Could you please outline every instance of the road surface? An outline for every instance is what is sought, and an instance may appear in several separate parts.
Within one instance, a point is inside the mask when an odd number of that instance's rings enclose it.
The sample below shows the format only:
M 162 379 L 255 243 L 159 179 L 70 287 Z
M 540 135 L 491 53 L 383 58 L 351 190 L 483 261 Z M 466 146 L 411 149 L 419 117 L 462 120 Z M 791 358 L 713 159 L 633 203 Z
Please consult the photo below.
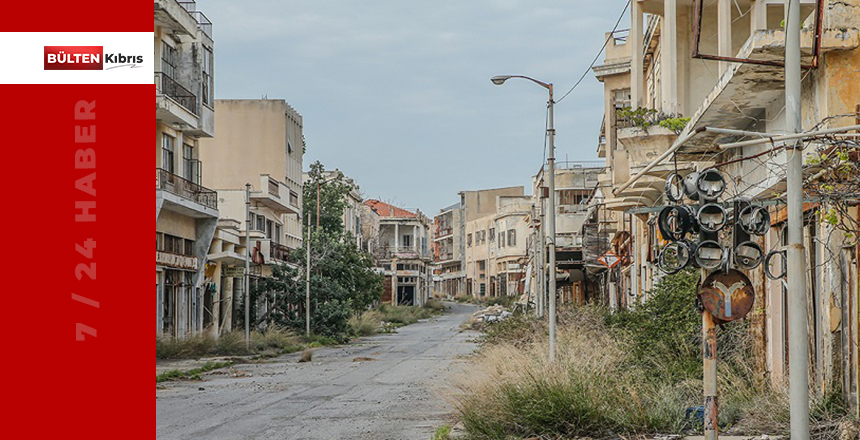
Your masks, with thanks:
M 299 364 L 297 355 L 285 356 L 266 364 L 241 365 L 206 376 L 204 382 L 169 383 L 165 389 L 156 391 L 156 439 L 257 440 L 429 440 L 436 428 L 448 423 L 453 409 L 445 397 L 451 394 L 449 380 L 457 374 L 463 363 L 462 357 L 475 350 L 474 333 L 460 331 L 460 326 L 476 309 L 471 305 L 448 304 L 452 309 L 440 317 L 400 329 L 398 333 L 362 339 L 359 343 L 343 347 L 317 350 L 312 363 Z

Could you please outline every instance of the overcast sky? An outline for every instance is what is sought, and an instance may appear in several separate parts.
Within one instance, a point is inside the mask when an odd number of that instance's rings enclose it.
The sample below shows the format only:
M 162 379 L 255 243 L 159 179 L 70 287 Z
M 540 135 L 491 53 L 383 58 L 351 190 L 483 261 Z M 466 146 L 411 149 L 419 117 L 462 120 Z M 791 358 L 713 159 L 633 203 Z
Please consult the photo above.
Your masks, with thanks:
M 418 208 L 430 215 L 458 201 L 458 191 L 521 185 L 529 192 L 531 178 L 539 169 L 543 160 L 546 94 L 542 88 L 525 81 L 512 81 L 498 88 L 488 80 L 498 74 L 523 74 L 556 84 L 559 96 L 569 89 L 588 67 L 626 4 L 626 0 L 447 0 L 425 1 L 391 0 L 327 0 L 275 1 L 198 0 L 198 7 L 213 21 L 216 46 L 216 97 L 223 99 L 286 99 L 303 117 L 308 148 L 304 167 L 319 159 L 328 169 L 339 169 L 357 181 L 366 197 L 389 201 L 405 208 Z M 600 123 L 603 116 L 602 86 L 590 72 L 583 84 L 557 107 L 558 153 L 560 160 L 595 160 Z

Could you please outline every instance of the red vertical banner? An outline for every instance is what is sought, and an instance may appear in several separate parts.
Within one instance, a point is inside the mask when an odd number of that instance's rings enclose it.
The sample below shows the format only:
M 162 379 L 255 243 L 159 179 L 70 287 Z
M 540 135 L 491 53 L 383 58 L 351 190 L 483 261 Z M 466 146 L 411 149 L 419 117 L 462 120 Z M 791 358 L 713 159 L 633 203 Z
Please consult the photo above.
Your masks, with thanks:
M 4 60 L 0 78 L 0 93 L 6 101 L 0 108 L 4 129 L 2 139 L 6 167 L 3 215 L 9 240 L 3 258 L 9 281 L 4 297 L 5 349 L 0 368 L 6 380 L 2 438 L 39 438 L 88 439 L 149 438 L 142 430 L 153 419 L 142 409 L 144 364 L 151 373 L 151 358 L 144 356 L 144 342 L 150 347 L 152 310 L 144 311 L 143 263 L 151 263 L 151 252 L 144 252 L 143 237 L 151 232 L 149 220 L 143 220 L 144 202 L 152 196 L 151 177 L 153 108 L 152 51 L 153 10 L 150 2 L 134 0 L 121 2 L 93 1 L 85 3 L 61 1 L 21 2 L 5 5 L 0 20 L 0 59 Z M 104 58 L 114 53 L 145 58 L 142 70 Z

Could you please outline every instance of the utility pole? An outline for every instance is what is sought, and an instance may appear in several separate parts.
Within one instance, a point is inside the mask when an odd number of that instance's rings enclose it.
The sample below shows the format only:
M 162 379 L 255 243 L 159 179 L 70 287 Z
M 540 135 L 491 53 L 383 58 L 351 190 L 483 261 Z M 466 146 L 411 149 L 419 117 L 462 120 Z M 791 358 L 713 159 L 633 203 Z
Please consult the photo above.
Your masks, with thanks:
M 547 300 L 547 293 L 546 282 L 547 278 L 546 259 L 546 251 L 547 247 L 546 238 L 546 220 L 545 215 L 546 211 L 542 193 L 540 193 L 539 198 L 541 204 L 540 209 L 540 224 L 539 228 L 540 242 L 539 254 L 540 272 L 539 274 L 540 278 L 539 282 L 540 294 L 540 303 L 539 318 L 542 319 L 546 316 Z
M 792 440 L 810 440 L 809 420 L 808 335 L 806 284 L 806 270 L 804 256 L 803 233 L 803 139 L 797 139 L 786 145 L 788 158 L 787 183 L 787 218 L 788 222 L 787 277 L 789 336 L 789 356 L 791 435 Z M 801 93 L 800 0 L 786 0 L 785 50 L 786 56 L 785 69 L 786 129 L 789 134 L 802 132 Z
M 526 76 L 516 75 L 495 76 L 491 80 L 493 84 L 500 86 L 506 83 L 510 78 L 517 78 L 529 80 L 547 89 L 549 93 L 548 108 L 549 125 L 547 132 L 549 139 L 549 153 L 548 166 L 544 175 L 548 174 L 549 194 L 548 208 L 549 216 L 544 211 L 542 215 L 547 225 L 547 230 L 549 237 L 549 265 L 548 270 L 549 286 L 550 342 L 550 361 L 554 363 L 556 355 L 556 327 L 557 323 L 556 308 L 557 303 L 556 254 L 556 214 L 555 191 L 555 136 L 556 132 L 554 126 L 554 88 L 553 84 L 540 81 Z M 544 236 L 542 223 L 542 236 Z
M 550 337 L 550 362 L 554 364 L 556 356 L 557 296 L 556 255 L 556 214 L 555 191 L 555 138 L 556 132 L 554 126 L 554 98 L 553 85 L 549 83 L 549 99 L 548 103 L 549 111 L 549 126 L 548 130 L 549 142 L 548 175 L 549 193 L 547 215 L 545 215 L 548 224 L 549 246 L 549 305 L 550 321 L 549 325 Z
M 306 302 L 305 306 L 306 328 L 306 335 L 309 339 L 311 335 L 311 315 L 310 311 L 311 307 L 311 271 L 311 219 L 309 214 L 307 217 L 307 232 L 306 239 L 307 241 L 306 246 L 307 250 L 306 267 Z
M 250 240 L 251 219 L 250 215 L 251 209 L 251 203 L 250 199 L 251 185 L 246 183 L 246 229 L 245 233 L 246 247 L 246 254 L 244 281 L 245 311 L 245 329 L 246 349 L 249 353 L 251 344 L 250 337 L 250 263 L 252 256 L 252 248 Z

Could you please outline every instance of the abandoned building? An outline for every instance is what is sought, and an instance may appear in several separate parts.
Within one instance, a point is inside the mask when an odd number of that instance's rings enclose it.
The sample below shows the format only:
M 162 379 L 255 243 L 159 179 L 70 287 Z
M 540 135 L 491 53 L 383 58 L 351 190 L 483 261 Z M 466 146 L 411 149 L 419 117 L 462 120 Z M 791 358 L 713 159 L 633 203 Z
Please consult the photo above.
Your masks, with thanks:
M 181 337 L 201 332 L 204 327 L 204 279 L 209 247 L 214 236 L 219 216 L 218 194 L 202 185 L 203 166 L 200 160 L 201 140 L 214 136 L 215 127 L 212 24 L 202 13 L 194 8 L 194 2 L 178 2 L 174 0 L 156 0 L 154 4 L 156 112 L 156 282 L 157 335 Z
M 365 205 L 378 215 L 379 225 L 373 256 L 380 271 L 385 277 L 383 296 L 381 300 L 383 304 L 424 306 L 429 299 L 432 286 L 432 240 L 430 220 L 418 210 L 412 211 L 400 208 L 378 200 L 366 200 Z

